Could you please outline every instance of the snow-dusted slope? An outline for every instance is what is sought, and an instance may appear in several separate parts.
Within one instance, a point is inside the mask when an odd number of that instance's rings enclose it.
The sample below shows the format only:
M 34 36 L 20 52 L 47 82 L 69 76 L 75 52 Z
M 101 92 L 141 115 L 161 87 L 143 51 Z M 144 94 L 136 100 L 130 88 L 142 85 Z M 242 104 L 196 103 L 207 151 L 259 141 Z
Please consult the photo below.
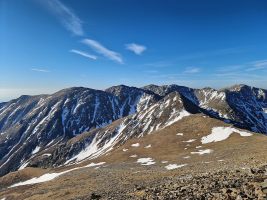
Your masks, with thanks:
M 124 85 L 120 85 L 118 86 L 114 86 L 107 89 L 105 91 L 112 94 L 117 97 L 118 97 L 119 104 L 122 105 L 120 109 L 120 115 L 122 116 L 126 116 L 130 114 L 134 114 L 137 110 L 138 111 L 146 109 L 154 103 L 158 101 L 160 98 L 160 96 L 152 92 L 144 90 L 139 88 L 126 86 Z
M 246 85 L 237 85 L 221 90 L 216 90 L 211 88 L 195 89 L 174 85 L 165 85 L 163 86 L 150 85 L 143 87 L 143 89 L 151 91 L 162 96 L 174 91 L 178 92 L 193 103 L 203 109 L 201 110 L 212 117 L 223 120 L 226 122 L 231 123 L 239 127 L 247 129 L 252 131 L 267 134 L 267 119 L 266 115 L 267 101 L 267 91 L 263 89 L 251 87 Z
M 267 119 L 265 114 L 265 110 L 267 106 L 267 91 L 265 90 L 244 85 L 238 85 L 228 89 L 226 91 L 227 96 L 226 96 L 228 104 L 233 110 L 233 118 L 236 122 L 240 123 L 242 127 L 257 132 L 263 133 L 267 134 Z
M 58 164 L 56 165 L 66 164 L 83 161 L 85 159 L 92 159 L 107 153 L 115 147 L 121 145 L 129 139 L 135 137 L 140 137 L 166 127 L 191 114 L 198 112 L 198 108 L 196 106 L 176 92 L 174 92 L 169 94 L 164 98 L 146 109 L 115 122 L 109 126 L 91 131 L 75 138 L 74 138 L 66 144 L 61 146 L 53 151 L 52 157 L 45 159 L 40 163 L 40 160 L 36 161 L 32 161 L 32 164 L 42 165 L 44 164 L 51 165 Z
M 41 151 L 60 143 L 64 143 L 71 138 L 83 132 L 96 128 L 103 127 L 120 118 L 136 112 L 136 110 L 147 107 L 156 101 L 155 95 L 143 92 L 141 89 L 139 95 L 134 100 L 135 88 L 132 93 L 131 88 L 127 91 L 129 94 L 133 93 L 131 102 L 127 99 L 123 100 L 120 97 L 108 92 L 79 87 L 81 88 L 73 88 L 65 89 L 51 95 L 29 96 L 22 96 L 5 104 L 1 104 L 0 111 L 0 175 L 7 171 L 14 170 L 28 162 L 26 161 L 35 156 Z

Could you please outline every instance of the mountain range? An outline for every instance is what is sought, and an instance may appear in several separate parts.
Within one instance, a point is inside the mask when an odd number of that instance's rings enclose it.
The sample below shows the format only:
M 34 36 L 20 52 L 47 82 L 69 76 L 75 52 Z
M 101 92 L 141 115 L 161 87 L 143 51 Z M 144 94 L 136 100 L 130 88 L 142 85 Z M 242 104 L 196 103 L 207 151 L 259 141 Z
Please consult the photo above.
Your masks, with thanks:
M 78 87 L 64 89 L 51 95 L 23 96 L 0 105 L 0 175 L 28 166 L 55 166 L 81 159 L 78 155 L 85 150 L 89 151 L 83 159 L 101 155 L 115 146 L 122 144 L 130 138 L 142 136 L 163 128 L 191 114 L 202 113 L 210 117 L 218 119 L 237 127 L 260 133 L 267 134 L 267 90 L 241 85 L 219 90 L 210 88 L 196 89 L 175 85 L 166 85 L 162 86 L 150 85 L 140 88 L 121 85 L 108 88 L 104 91 Z M 106 130 L 111 123 L 114 128 Z
M 148 150 L 154 145 L 161 145 L 162 151 L 156 150 L 158 156 L 163 160 L 172 155 L 176 147 L 172 142 L 173 138 L 169 138 L 167 133 L 179 128 L 192 137 L 180 142 L 187 145 L 182 148 L 186 149 L 190 147 L 190 143 L 200 140 L 199 148 L 204 144 L 227 138 L 234 132 L 242 136 L 249 136 L 256 133 L 264 142 L 267 131 L 267 93 L 265 89 L 256 88 L 245 85 L 237 85 L 219 90 L 210 88 L 196 89 L 175 85 L 166 85 L 162 86 L 150 85 L 140 88 L 119 85 L 111 87 L 103 91 L 80 87 L 75 87 L 62 90 L 50 95 L 44 95 L 30 96 L 24 95 L 16 99 L 0 104 L 0 175 L 3 176 L 11 172 L 21 172 L 29 168 L 44 169 L 56 169 L 62 167 L 73 167 L 85 162 L 98 160 L 102 158 L 107 162 L 124 163 L 130 158 L 139 157 L 128 149 L 141 146 L 140 140 L 148 143 L 143 147 Z M 190 153 L 200 155 L 213 152 L 217 146 L 212 149 L 200 149 Z M 143 162 L 148 165 L 156 163 L 151 157 Z M 177 136 L 185 134 L 174 131 Z M 212 130 L 211 136 L 204 136 Z M 222 134 L 217 136 L 216 130 Z

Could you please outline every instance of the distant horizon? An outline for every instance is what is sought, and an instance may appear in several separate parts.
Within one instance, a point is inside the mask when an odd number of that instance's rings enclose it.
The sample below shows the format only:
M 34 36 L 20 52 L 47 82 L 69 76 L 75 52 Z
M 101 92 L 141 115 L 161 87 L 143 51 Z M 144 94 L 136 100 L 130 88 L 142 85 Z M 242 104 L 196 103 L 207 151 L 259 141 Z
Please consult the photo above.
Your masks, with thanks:
M 217 0 L 199 0 L 143 0 L 142 2 L 130 0 L 92 0 L 88 1 L 80 0 L 27 0 L 23 1 L 11 0 L 0 0 L 0 7 L 0 102 L 9 100 L 24 94 L 52 93 L 61 89 L 78 85 L 89 86 L 90 88 L 103 89 L 113 85 L 123 84 L 138 87 L 152 83 L 159 85 L 177 84 L 195 88 L 202 88 L 207 86 L 217 89 L 241 83 L 260 88 L 266 88 L 267 84 L 267 26 L 267 1 L 261 0 Z
M 123 85 L 128 87 L 132 87 L 141 88 L 150 85 L 162 86 L 167 85 L 176 85 L 190 88 L 195 89 L 211 88 L 217 90 L 225 89 L 228 88 L 232 87 L 236 85 L 246 85 L 251 87 L 258 88 L 262 89 L 267 90 L 267 88 L 253 86 L 253 85 L 244 84 L 242 83 L 230 85 L 224 87 L 216 88 L 208 86 L 209 85 L 202 87 L 191 87 L 186 85 L 170 84 L 164 84 L 160 85 L 151 83 L 141 86 L 137 87 L 139 86 L 128 85 L 124 84 L 112 85 L 108 87 L 100 89 L 101 88 L 96 88 L 84 86 L 73 86 L 60 88 L 53 91 L 52 90 L 49 92 L 42 92 L 38 93 L 37 91 L 35 92 L 32 91 L 32 93 L 23 93 L 9 97 L 4 98 L 0 96 L 0 103 L 4 103 L 18 98 L 25 95 L 28 96 L 48 95 L 51 95 L 59 91 L 70 88 L 79 88 L 79 87 L 91 89 L 95 90 L 99 90 L 104 91 L 109 88 L 111 87 Z M 1 92 L 0 94 L 1 96 Z

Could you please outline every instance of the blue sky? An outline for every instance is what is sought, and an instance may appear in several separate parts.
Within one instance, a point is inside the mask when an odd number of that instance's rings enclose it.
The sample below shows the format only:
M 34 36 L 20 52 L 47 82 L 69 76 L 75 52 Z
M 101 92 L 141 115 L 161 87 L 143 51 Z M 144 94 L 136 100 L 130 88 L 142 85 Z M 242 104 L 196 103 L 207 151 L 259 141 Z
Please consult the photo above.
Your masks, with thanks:
M 218 88 L 224 87 L 239 83 L 265 88 L 267 84 L 267 0 L 202 0 L 144 0 L 140 1 L 132 0 L 28 0 L 21 1 L 13 0 L 0 0 L 0 101 L 5 101 L 23 94 L 31 94 L 50 93 L 66 87 L 81 86 L 99 89 L 104 89 L 113 85 L 124 84 L 132 86 L 143 86 L 149 84 L 176 84 L 199 88 L 207 86 Z

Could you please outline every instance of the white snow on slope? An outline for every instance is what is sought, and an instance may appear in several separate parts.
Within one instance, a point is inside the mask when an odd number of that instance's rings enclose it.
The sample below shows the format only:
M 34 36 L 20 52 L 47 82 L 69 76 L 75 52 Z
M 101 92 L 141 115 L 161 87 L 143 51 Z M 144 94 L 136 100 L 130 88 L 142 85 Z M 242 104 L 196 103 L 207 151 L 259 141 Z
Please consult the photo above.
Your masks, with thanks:
M 267 119 L 267 108 L 264 108 L 263 110 L 263 114 L 266 119 Z
M 41 147 L 37 146 L 36 147 L 32 152 L 32 154 L 37 154 L 35 153 L 39 152 L 40 148 Z
M 178 113 L 179 115 L 177 116 L 177 112 L 175 109 L 171 114 L 171 116 L 169 118 L 170 120 L 166 122 L 166 126 L 168 126 L 182 119 L 182 118 L 190 115 L 190 113 L 185 110 L 182 110 L 182 111 Z
M 185 143 L 191 143 L 197 140 L 195 139 L 190 139 L 186 141 L 182 141 Z
M 213 152 L 213 150 L 209 149 L 205 149 L 207 150 L 200 150 L 197 152 L 191 152 L 191 154 L 197 154 L 201 155 L 205 154 L 209 154 Z
M 29 161 L 28 163 L 27 161 L 23 163 L 18 170 L 18 171 L 23 169 L 26 168 L 29 163 Z
M 93 140 L 90 144 L 89 146 L 88 146 L 83 150 L 75 156 L 65 162 L 64 164 L 68 164 L 75 160 L 77 162 L 81 161 L 85 159 L 92 159 L 104 154 L 112 150 L 114 146 L 117 142 L 122 133 L 122 132 L 126 126 L 123 122 L 118 128 L 117 130 L 117 134 L 105 142 L 105 144 L 101 147 L 99 147 L 102 140 L 105 136 L 105 134 L 99 138 L 98 139 L 98 134 L 95 135 Z
M 189 159 L 191 157 L 189 156 L 186 156 L 182 158 L 186 159 Z
M 152 145 L 150 144 L 144 147 L 145 148 L 151 148 Z
M 95 120 L 95 116 L 96 118 L 97 111 L 99 107 L 100 103 L 98 96 L 96 96 L 95 99 L 95 103 L 93 116 L 91 122 L 92 124 Z
M 183 136 L 183 133 L 178 133 L 175 135 L 179 136 Z
M 45 182 L 52 180 L 60 176 L 61 175 L 65 174 L 72 171 L 83 168 L 98 166 L 105 164 L 105 162 L 102 162 L 98 163 L 91 163 L 88 165 L 81 167 L 79 167 L 68 170 L 62 172 L 54 173 L 48 173 L 43 175 L 39 177 L 35 177 L 26 181 L 21 182 L 11 185 L 9 188 L 25 185 L 30 185 Z
M 137 161 L 137 163 L 141 163 L 141 165 L 152 165 L 156 163 L 156 161 L 155 163 L 153 159 L 149 157 L 150 158 L 139 158 Z
M 252 134 L 248 132 L 242 131 L 239 130 L 231 127 L 215 127 L 212 129 L 212 133 L 206 136 L 202 137 L 201 141 L 203 145 L 208 143 L 222 141 L 228 138 L 233 132 L 241 134 L 239 135 L 244 137 L 248 136 L 252 136 Z
M 164 167 L 168 170 L 171 170 L 183 167 L 187 165 L 188 164 L 183 164 L 179 165 L 175 164 L 170 164 Z
M 135 144 L 130 145 L 133 147 L 139 147 L 141 145 L 139 143 L 135 143 Z

